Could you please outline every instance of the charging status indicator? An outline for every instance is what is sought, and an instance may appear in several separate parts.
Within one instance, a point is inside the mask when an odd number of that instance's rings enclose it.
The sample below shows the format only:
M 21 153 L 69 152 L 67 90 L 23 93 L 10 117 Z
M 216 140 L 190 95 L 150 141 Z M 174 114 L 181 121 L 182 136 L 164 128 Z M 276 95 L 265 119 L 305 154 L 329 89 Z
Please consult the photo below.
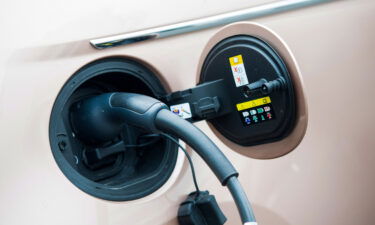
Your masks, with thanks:
M 241 103 L 236 104 L 237 110 L 240 111 L 252 108 L 258 107 L 263 105 L 270 104 L 271 102 L 271 100 L 269 96 L 261 98 L 260 98 L 253 100 Z
M 245 110 L 239 112 L 240 114 L 241 119 L 244 125 L 247 126 L 264 122 L 275 119 L 275 115 L 271 104 L 268 104 L 264 105 L 255 107 Z

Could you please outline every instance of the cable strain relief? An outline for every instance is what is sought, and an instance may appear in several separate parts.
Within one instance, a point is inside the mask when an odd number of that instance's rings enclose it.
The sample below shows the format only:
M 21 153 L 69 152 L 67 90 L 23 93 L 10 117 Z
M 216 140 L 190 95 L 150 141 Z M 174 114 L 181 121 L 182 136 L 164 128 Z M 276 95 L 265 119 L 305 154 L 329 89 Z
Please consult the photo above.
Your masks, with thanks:
M 222 186 L 226 186 L 228 181 L 231 177 L 236 177 L 236 179 L 239 175 L 240 174 L 236 171 L 231 174 L 222 179 L 220 179 Z

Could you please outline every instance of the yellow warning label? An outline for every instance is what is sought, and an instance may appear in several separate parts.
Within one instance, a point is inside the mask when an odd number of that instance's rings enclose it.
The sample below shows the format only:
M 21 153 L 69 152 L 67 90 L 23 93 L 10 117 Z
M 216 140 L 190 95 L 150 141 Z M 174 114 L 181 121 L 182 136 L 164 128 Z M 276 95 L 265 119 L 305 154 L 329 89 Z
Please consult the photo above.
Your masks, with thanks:
M 241 103 L 238 103 L 236 106 L 238 111 L 240 111 L 251 108 L 267 104 L 271 103 L 271 100 L 269 96 L 268 96 L 266 97 L 265 97 L 249 101 Z
M 229 60 L 231 67 L 232 73 L 235 83 L 236 87 L 240 87 L 241 86 L 249 84 L 246 72 L 244 62 L 243 64 L 243 59 L 242 55 L 235 55 L 237 56 L 230 57 Z
M 230 64 L 231 66 L 235 66 L 240 64 L 244 64 L 243 63 L 242 55 L 236 55 L 238 56 L 234 56 L 229 58 Z

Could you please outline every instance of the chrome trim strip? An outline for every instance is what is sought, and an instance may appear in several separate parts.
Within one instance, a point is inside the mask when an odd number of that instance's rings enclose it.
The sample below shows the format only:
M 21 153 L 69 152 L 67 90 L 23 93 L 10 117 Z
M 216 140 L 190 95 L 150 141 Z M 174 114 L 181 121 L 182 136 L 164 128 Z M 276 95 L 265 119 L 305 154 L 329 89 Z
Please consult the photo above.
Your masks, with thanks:
M 158 39 L 180 34 L 191 32 L 214 27 L 240 21 L 247 20 L 263 16 L 270 15 L 291 10 L 326 2 L 335 1 L 333 0 L 283 0 L 249 8 L 242 10 L 226 13 L 208 17 L 184 22 L 138 31 L 122 34 L 96 39 L 91 40 L 90 43 L 95 49 L 102 49 L 144 41 Z

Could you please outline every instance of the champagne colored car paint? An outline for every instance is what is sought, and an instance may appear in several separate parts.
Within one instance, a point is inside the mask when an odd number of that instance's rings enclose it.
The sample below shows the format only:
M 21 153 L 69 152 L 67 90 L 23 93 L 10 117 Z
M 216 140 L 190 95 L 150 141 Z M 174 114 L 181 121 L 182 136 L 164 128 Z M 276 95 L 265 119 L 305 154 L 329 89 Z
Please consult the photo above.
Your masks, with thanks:
M 146 201 L 117 203 L 100 200 L 85 194 L 68 181 L 58 168 L 52 156 L 48 138 L 48 127 L 50 114 L 54 100 L 62 86 L 71 75 L 84 65 L 99 58 L 114 56 L 130 57 L 146 62 L 159 74 L 165 84 L 172 91 L 189 88 L 196 84 L 199 60 L 204 48 L 210 40 L 221 28 L 217 28 L 130 46 L 114 48 L 104 51 L 95 51 L 88 43 L 89 39 L 130 30 L 141 29 L 155 25 L 242 8 L 253 3 L 243 1 L 225 2 L 199 0 L 181 3 L 139 1 L 129 5 L 127 1 L 110 1 L 104 5 L 97 2 L 50 2 L 34 1 L 27 2 L 13 1 L 4 3 L 0 15 L 3 48 L 0 54 L 0 179 L 0 224 L 113 225 L 127 224 L 140 225 L 176 225 L 177 206 L 193 188 L 190 171 L 185 162 L 180 173 L 172 187 L 164 189 L 162 194 Z M 308 106 L 309 122 L 304 139 L 294 151 L 280 158 L 268 160 L 258 160 L 243 156 L 227 146 L 224 141 L 215 135 L 205 121 L 197 123 L 217 144 L 232 161 L 240 173 L 240 179 L 253 203 L 258 224 L 276 225 L 351 224 L 371 225 L 375 219 L 373 212 L 375 199 L 374 159 L 375 127 L 372 119 L 374 108 L 371 101 L 375 94 L 374 60 L 375 56 L 375 2 L 371 0 L 346 0 L 253 20 L 271 30 L 284 40 L 298 63 L 304 82 L 304 91 Z M 214 193 L 228 220 L 228 225 L 241 224 L 235 206 L 226 190 L 222 188 L 204 163 L 193 153 L 194 160 L 200 185 Z

